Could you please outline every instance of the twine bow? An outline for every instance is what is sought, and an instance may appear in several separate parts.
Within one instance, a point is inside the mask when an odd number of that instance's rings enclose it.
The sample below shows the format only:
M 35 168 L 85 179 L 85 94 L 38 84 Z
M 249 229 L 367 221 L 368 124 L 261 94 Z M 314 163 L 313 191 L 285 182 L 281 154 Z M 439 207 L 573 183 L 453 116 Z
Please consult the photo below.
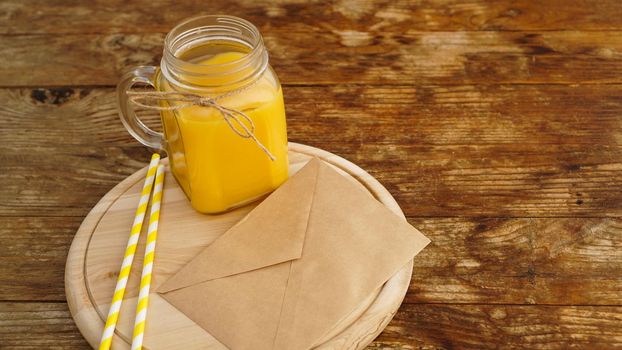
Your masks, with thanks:
M 242 111 L 236 109 L 225 107 L 216 101 L 226 95 L 222 95 L 214 98 L 187 92 L 133 91 L 126 91 L 130 101 L 136 105 L 146 109 L 162 111 L 173 111 L 192 106 L 200 106 L 213 108 L 220 112 L 232 131 L 241 137 L 253 140 L 262 151 L 273 161 L 277 158 L 260 142 L 255 135 L 255 125 L 251 118 Z M 162 106 L 143 103 L 142 101 L 154 101 L 181 102 L 181 104 Z

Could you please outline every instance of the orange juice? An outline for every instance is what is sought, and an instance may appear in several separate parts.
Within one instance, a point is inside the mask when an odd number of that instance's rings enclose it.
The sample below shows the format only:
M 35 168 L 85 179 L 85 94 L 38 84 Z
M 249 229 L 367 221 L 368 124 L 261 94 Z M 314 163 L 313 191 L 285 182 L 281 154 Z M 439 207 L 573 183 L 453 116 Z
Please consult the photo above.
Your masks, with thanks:
M 197 211 L 205 213 L 217 213 L 245 204 L 272 191 L 288 178 L 287 137 L 283 96 L 280 84 L 269 66 L 264 73 L 253 83 L 235 88 L 233 94 L 218 98 L 232 89 L 213 92 L 205 95 L 216 99 L 219 104 L 245 113 L 254 122 L 256 138 L 277 158 L 272 161 L 252 139 L 244 138 L 235 133 L 219 111 L 212 107 L 192 106 L 173 111 L 161 111 L 166 147 L 172 172 Z M 185 81 L 195 85 L 228 86 L 236 76 L 229 74 L 220 82 L 213 74 L 208 77 L 200 75 L 202 68 L 211 70 L 237 60 L 248 53 L 239 47 L 229 46 L 225 52 L 222 46 L 207 56 L 204 49 L 195 60 L 192 73 L 184 77 Z M 158 91 L 177 91 L 170 83 L 159 75 L 155 82 Z M 194 60 L 192 50 L 185 56 L 188 61 Z M 161 105 L 174 104 L 176 102 L 160 102 Z M 237 73 L 242 76 L 247 73 L 241 70 Z

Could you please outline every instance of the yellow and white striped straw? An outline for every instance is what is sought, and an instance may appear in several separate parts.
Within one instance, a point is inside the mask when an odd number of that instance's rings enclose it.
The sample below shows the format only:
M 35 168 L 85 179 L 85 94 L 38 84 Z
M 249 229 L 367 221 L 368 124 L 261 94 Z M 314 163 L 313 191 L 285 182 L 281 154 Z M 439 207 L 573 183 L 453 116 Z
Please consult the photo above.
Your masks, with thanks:
M 152 272 L 155 254 L 156 243 L 157 239 L 159 218 L 164 176 L 164 165 L 159 165 L 157 169 L 150 212 L 150 217 L 147 240 L 144 255 L 143 267 L 140 285 L 140 289 L 136 311 L 136 315 L 132 341 L 131 350 L 138 350 L 142 349 L 143 340 L 148 306 Z
M 156 169 L 158 165 L 160 158 L 159 154 L 153 154 L 147 173 L 142 190 L 140 199 L 136 210 L 133 225 L 131 229 L 126 248 L 124 258 L 120 270 L 105 326 L 102 335 L 100 343 L 99 350 L 106 350 L 110 349 L 111 344 L 118 318 L 133 260 L 141 231 L 155 176 Z

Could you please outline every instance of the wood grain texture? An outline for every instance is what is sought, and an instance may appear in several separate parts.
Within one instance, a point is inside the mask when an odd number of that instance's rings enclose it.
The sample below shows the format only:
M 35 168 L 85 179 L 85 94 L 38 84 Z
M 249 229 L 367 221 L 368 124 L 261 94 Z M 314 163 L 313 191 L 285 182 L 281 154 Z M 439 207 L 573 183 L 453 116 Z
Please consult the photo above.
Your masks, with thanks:
M 35 213 L 46 216 L 84 216 L 97 201 L 97 196 L 101 197 L 111 188 L 130 174 L 143 166 L 145 159 L 149 159 L 150 152 L 142 147 L 121 147 L 96 145 L 66 146 L 52 144 L 47 147 L 3 147 L 0 165 L 0 179 L 3 184 L 0 188 L 0 215 L 21 216 L 31 216 Z M 91 201 L 84 197 L 94 196 Z
M 238 0 L 206 3 L 198 0 L 178 2 L 173 7 L 167 0 L 146 0 L 129 2 L 100 0 L 87 2 L 58 0 L 41 2 L 34 0 L 5 0 L 0 5 L 0 13 L 4 20 L 0 25 L 0 33 L 71 33 L 166 32 L 180 20 L 200 13 L 213 14 L 226 13 L 244 17 L 261 28 L 270 29 L 283 29 L 314 32 L 328 27 L 361 29 L 369 26 L 389 32 L 401 32 L 404 27 L 425 31 L 468 30 L 485 30 L 494 31 L 519 30 L 609 30 L 622 28 L 619 19 L 622 14 L 622 8 L 616 0 L 599 1 L 559 0 L 540 2 L 525 0 L 505 0 L 492 2 L 484 0 L 446 0 L 436 1 L 422 0 L 410 1 L 404 0 L 392 1 L 352 0 L 302 2 L 297 0 L 269 1 Z
M 622 4 L 616 0 L 498 0 L 418 0 L 252 1 L 248 0 L 171 2 L 167 0 L 116 1 L 0 0 L 0 87 L 19 87 L 0 90 L 0 285 L 0 349 L 89 349 L 63 303 L 62 274 L 69 241 L 88 210 L 114 185 L 144 165 L 150 153 L 135 144 L 117 120 L 113 88 L 121 72 L 133 65 L 158 63 L 164 34 L 180 19 L 200 13 L 228 13 L 253 21 L 264 35 L 273 63 L 284 85 L 290 139 L 329 150 L 356 162 L 380 180 L 395 196 L 413 224 L 434 240 L 416 263 L 406 303 L 380 338 L 368 348 L 374 350 L 533 348 L 538 349 L 621 349 L 621 274 L 622 178 L 620 120 L 622 113 Z
M 616 349 L 622 347 L 622 307 L 566 306 L 514 306 L 472 305 L 405 305 L 384 332 L 369 349 L 423 349 L 427 350 L 446 349 L 572 349 Z
M 622 307 L 600 306 L 542 306 L 462 305 L 407 304 L 403 306 L 383 333 L 369 346 L 368 350 L 406 350 L 497 349 L 500 342 L 508 349 L 568 349 L 570 344 L 572 348 L 613 349 L 622 347 L 622 326 Z M 65 303 L 34 303 L 0 303 L 0 349 L 19 349 L 28 350 L 43 349 L 86 350 L 90 348 L 77 330 Z
M 70 218 L 0 217 L 0 267 L 0 301 L 15 300 L 65 301 L 65 297 L 64 284 L 63 285 L 65 264 L 68 250 L 76 231 L 82 220 L 80 217 Z
M 70 313 L 66 303 L 18 302 L 2 302 L 0 306 L 0 349 L 6 350 L 13 349 L 52 349 L 56 350 L 65 349 L 92 349 L 80 334 Z
M 328 28 L 318 31 L 299 31 L 288 29 L 271 28 L 264 32 L 265 43 L 271 55 L 271 63 L 285 85 L 299 84 L 392 84 L 397 85 L 414 84 L 569 83 L 621 83 L 622 77 L 616 73 L 622 69 L 622 31 L 491 32 L 421 32 L 406 28 L 400 32 L 389 32 L 374 28 L 340 30 Z M 159 64 L 164 34 L 68 34 L 6 35 L 0 36 L 1 86 L 116 85 L 122 72 L 134 66 Z
M 286 87 L 285 91 L 290 139 L 333 151 L 365 168 L 388 188 L 409 216 L 444 216 L 543 217 L 570 216 L 615 217 L 621 214 L 622 193 L 610 189 L 622 186 L 619 116 L 622 111 L 622 91 L 619 85 L 580 86 L 548 85 L 479 86 L 363 87 L 358 86 Z M 106 191 L 142 166 L 149 152 L 137 145 L 118 120 L 114 91 L 109 88 L 82 89 L 76 88 L 36 89 L 0 89 L 0 97 L 5 103 L 0 112 L 6 126 L 0 129 L 0 168 L 4 186 L 0 187 L 0 215 L 30 215 L 36 209 L 38 215 L 84 216 Z M 146 119 L 150 125 L 158 125 L 157 116 Z M 312 100 L 317 96 L 331 96 L 320 100 Z M 67 191 L 81 187 L 84 191 Z
M 391 146 L 376 144 L 366 144 L 358 146 L 335 145 L 334 141 L 316 142 L 312 145 L 319 147 L 332 147 L 336 153 L 363 166 L 389 189 L 409 216 L 459 216 L 478 217 L 484 216 L 511 217 L 529 216 L 536 217 L 618 217 L 622 211 L 618 205 L 621 193 L 609 189 L 622 185 L 621 163 L 611 158 L 620 153 L 618 148 L 607 154 L 607 148 L 595 149 L 558 145 L 509 147 L 489 146 L 443 146 L 415 145 Z M 0 216 L 38 215 L 49 216 L 83 216 L 107 190 L 140 167 L 150 154 L 146 149 L 136 146 L 99 146 L 91 145 L 3 148 L 0 178 L 4 184 L 0 189 Z
M 458 303 L 588 305 L 621 305 L 620 294 L 622 287 L 619 272 L 622 268 L 622 221 L 618 219 L 586 219 L 582 218 L 554 219 L 461 218 L 430 218 L 410 217 L 409 222 L 426 234 L 433 241 L 415 260 L 411 286 L 404 303 Z M 0 300 L 64 301 L 63 277 L 66 253 L 83 217 L 34 217 L 24 218 L 0 217 L 0 239 L 6 243 L 0 250 L 0 284 L 5 286 L 0 292 Z
M 410 290 L 406 298 L 406 303 L 471 303 L 494 304 L 621 305 L 622 280 L 619 275 L 622 268 L 622 223 L 619 219 L 516 219 L 482 218 L 469 220 L 453 218 L 414 218 L 409 221 L 428 235 L 432 242 L 416 259 Z
M 512 85 L 413 86 L 352 86 L 288 86 L 284 88 L 290 139 L 324 142 L 336 140 L 333 133 L 348 147 L 359 146 L 364 143 L 390 145 L 405 144 L 448 145 L 480 145 L 521 147 L 525 145 L 568 145 L 574 147 L 607 147 L 615 151 L 622 110 L 622 85 Z M 0 143 L 16 146 L 34 146 L 96 144 L 134 146 L 138 144 L 125 130 L 118 117 L 116 94 L 113 88 L 58 87 L 54 88 L 0 88 L 0 115 L 5 122 L 0 130 Z M 159 129 L 159 116 L 150 111 L 145 111 L 146 123 L 154 128 Z

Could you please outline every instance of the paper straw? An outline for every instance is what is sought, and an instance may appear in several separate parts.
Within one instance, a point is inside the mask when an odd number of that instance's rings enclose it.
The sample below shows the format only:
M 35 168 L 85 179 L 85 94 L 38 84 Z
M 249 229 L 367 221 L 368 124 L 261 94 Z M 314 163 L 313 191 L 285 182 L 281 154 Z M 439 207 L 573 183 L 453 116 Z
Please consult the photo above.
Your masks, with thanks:
M 99 350 L 106 350 L 110 349 L 111 344 L 118 318 L 133 260 L 135 253 L 138 240 L 141 232 L 146 210 L 154 181 L 156 169 L 160 159 L 159 154 L 153 154 L 146 176 L 141 195 L 135 214 L 134 221 L 130 233 L 123 261 L 120 270 L 105 326 L 102 335 L 100 343 Z
M 143 267 L 140 285 L 140 289 L 136 311 L 136 316 L 132 341 L 131 350 L 137 350 L 142 349 L 143 339 L 148 306 L 150 288 L 157 236 L 163 185 L 164 175 L 164 165 L 159 165 L 157 169 L 150 212 L 150 217 L 148 233 L 144 256 Z

